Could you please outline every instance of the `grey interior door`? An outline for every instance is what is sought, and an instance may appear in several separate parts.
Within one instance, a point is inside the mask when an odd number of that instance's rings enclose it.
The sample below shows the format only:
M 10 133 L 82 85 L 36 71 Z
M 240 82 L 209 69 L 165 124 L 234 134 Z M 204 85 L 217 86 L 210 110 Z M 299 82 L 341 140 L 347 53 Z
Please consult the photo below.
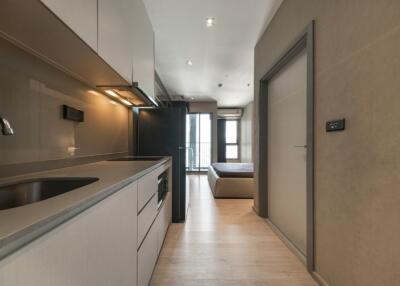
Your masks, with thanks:
M 287 64 L 284 68 L 269 81 L 268 88 L 268 185 L 268 216 L 270 220 L 302 254 L 306 257 L 307 241 L 307 183 L 306 179 L 307 173 L 307 86 L 307 54 L 304 50 Z

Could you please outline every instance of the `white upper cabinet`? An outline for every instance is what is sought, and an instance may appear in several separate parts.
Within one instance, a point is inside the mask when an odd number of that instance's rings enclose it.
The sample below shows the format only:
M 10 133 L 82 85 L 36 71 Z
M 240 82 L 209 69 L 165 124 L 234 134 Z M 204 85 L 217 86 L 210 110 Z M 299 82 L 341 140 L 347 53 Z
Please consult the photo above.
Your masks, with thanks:
M 146 10 L 143 0 L 40 0 L 85 42 L 106 62 L 120 75 L 129 83 L 137 82 L 140 88 L 149 96 L 154 98 L 155 94 L 155 75 L 154 77 L 155 67 L 154 34 L 153 28 Z
M 148 95 L 154 98 L 155 94 L 154 84 L 155 80 L 154 76 L 155 70 L 154 32 L 153 28 L 147 13 L 143 0 L 134 0 L 134 7 L 133 16 L 131 19 L 132 23 L 133 43 L 133 81 L 139 83 L 139 87 Z
M 42 0 L 42 2 L 68 26 L 84 41 L 94 50 L 97 51 L 97 0 Z
M 133 59 L 132 38 L 132 26 L 133 0 L 98 0 L 98 54 L 109 64 L 126 80 L 130 83 L 132 82 L 132 63 Z

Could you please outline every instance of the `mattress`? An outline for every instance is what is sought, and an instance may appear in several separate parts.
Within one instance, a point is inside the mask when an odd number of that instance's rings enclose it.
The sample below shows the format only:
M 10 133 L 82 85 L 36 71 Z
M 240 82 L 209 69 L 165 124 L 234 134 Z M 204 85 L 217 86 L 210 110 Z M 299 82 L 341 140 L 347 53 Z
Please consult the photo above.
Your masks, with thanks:
M 252 163 L 213 163 L 212 166 L 215 171 L 218 175 L 219 177 L 224 178 L 253 178 L 254 174 L 253 165 Z

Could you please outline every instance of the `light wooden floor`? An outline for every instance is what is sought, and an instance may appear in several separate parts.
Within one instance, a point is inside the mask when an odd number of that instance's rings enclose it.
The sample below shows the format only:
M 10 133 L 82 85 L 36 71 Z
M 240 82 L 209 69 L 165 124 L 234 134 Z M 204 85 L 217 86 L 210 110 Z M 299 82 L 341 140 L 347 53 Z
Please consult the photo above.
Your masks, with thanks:
M 185 224 L 174 224 L 170 227 L 154 273 L 151 285 L 197 285 L 217 286 L 230 285 L 234 286 L 243 285 L 260 285 L 277 286 L 288 285 L 293 286 L 316 285 L 301 262 L 295 257 L 277 237 L 266 223 L 252 211 L 252 200 L 234 200 L 222 199 L 216 200 L 212 197 L 206 176 L 189 175 L 187 180 L 190 192 L 190 206 L 188 218 Z

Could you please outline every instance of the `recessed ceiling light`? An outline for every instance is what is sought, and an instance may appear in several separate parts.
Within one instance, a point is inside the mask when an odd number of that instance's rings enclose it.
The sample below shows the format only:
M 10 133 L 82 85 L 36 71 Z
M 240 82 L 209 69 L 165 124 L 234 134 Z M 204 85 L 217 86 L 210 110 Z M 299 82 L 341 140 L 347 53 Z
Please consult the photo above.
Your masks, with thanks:
M 187 60 L 187 65 L 192 66 L 193 64 L 194 63 L 190 60 Z
M 90 90 L 87 92 L 93 95 L 99 95 L 99 93 L 93 90 Z
M 118 97 L 117 93 L 112 90 L 106 90 L 105 92 L 109 95 L 116 98 Z
M 126 99 L 122 99 L 121 97 L 120 101 L 121 99 L 121 102 L 128 106 L 132 106 L 133 104 L 127 100 Z
M 214 25 L 215 19 L 211 17 L 208 17 L 206 20 L 206 26 L 209 28 L 213 26 Z
M 192 97 L 189 99 L 193 100 L 196 98 Z
M 219 83 L 218 86 L 220 88 L 224 85 L 221 83 Z

